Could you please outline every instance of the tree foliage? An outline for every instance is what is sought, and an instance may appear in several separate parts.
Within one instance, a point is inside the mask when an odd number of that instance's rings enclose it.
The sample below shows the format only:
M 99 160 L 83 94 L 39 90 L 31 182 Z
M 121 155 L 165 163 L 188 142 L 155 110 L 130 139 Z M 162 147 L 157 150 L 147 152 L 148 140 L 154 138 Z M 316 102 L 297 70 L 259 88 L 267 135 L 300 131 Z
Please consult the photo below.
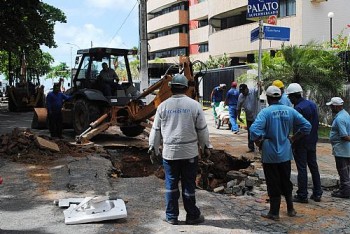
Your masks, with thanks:
M 35 49 L 37 50 L 32 50 L 27 54 L 26 55 L 26 61 L 27 67 L 33 68 L 37 70 L 38 71 L 40 75 L 42 75 L 46 74 L 51 70 L 50 65 L 54 60 L 52 56 L 48 53 L 47 52 L 43 52 L 39 49 Z M 8 52 L 2 51 L 0 51 L 0 74 L 4 75 L 7 80 L 9 75 L 8 68 L 9 64 L 8 57 Z M 21 55 L 16 54 L 12 53 L 11 57 L 13 70 L 15 70 L 20 67 Z
M 66 63 L 62 62 L 59 65 L 51 67 L 50 72 L 47 74 L 46 79 L 50 79 L 61 78 L 68 79 L 70 76 L 70 72 Z
M 275 57 L 271 57 L 269 53 L 264 53 L 262 60 L 262 70 L 263 80 L 266 86 L 270 86 L 274 79 L 279 79 L 286 85 L 293 83 L 298 83 L 303 87 L 304 93 L 312 99 L 318 104 L 320 113 L 320 119 L 324 121 L 329 121 L 330 118 L 329 111 L 325 104 L 332 96 L 342 96 L 342 95 L 347 78 L 343 72 L 343 68 L 342 63 L 338 55 L 337 51 L 331 50 L 326 50 L 321 46 L 311 43 L 304 46 L 282 46 L 282 49 L 276 53 Z
M 313 43 L 311 43 L 301 47 L 297 46 L 282 46 L 282 49 L 276 53 L 275 57 L 271 57 L 269 53 L 264 53 L 262 61 L 262 73 L 264 82 L 268 85 L 272 83 L 273 80 L 278 79 L 282 80 L 285 84 L 294 83 L 300 83 L 304 89 L 316 93 L 314 92 L 326 93 L 329 97 L 333 95 L 338 95 L 342 92 L 346 79 L 343 73 L 342 64 L 338 55 L 334 51 L 325 50 L 321 47 Z
M 11 0 L 1 0 L 0 5 L 0 50 L 11 51 L 16 52 L 23 49 L 39 49 L 40 44 L 50 47 L 48 48 L 56 47 L 54 39 L 54 28 L 55 22 L 66 23 L 66 17 L 62 11 L 39 0 L 23 0 L 19 1 Z

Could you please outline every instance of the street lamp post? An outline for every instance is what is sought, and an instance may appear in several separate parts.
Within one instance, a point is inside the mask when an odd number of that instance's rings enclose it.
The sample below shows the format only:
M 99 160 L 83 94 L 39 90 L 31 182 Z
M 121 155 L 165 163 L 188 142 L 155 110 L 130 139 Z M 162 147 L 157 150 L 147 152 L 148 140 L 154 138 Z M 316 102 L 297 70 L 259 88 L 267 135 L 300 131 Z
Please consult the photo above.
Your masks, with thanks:
M 333 12 L 329 12 L 328 15 L 329 20 L 330 18 L 330 46 L 332 49 L 332 23 L 333 25 L 332 21 L 333 17 L 334 17 L 334 13 Z
M 78 47 L 76 48 L 81 49 L 79 46 L 73 43 L 69 43 L 69 42 L 65 44 L 70 45 L 70 53 L 71 67 L 71 78 L 73 74 L 72 70 L 73 72 L 73 56 L 72 52 L 73 46 Z

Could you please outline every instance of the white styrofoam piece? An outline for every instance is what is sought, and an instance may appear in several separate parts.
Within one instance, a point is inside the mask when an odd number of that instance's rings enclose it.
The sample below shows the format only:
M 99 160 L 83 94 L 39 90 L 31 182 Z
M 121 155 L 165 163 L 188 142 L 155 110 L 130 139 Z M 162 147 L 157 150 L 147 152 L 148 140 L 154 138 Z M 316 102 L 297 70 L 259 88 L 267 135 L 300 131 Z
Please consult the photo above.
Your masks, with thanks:
M 109 200 L 103 197 L 102 198 L 96 197 L 87 197 L 78 205 L 73 204 L 67 209 L 63 211 L 65 218 L 65 224 L 77 224 L 93 222 L 97 222 L 105 220 L 110 220 L 123 218 L 127 218 L 127 212 L 125 204 L 122 199 L 113 200 Z

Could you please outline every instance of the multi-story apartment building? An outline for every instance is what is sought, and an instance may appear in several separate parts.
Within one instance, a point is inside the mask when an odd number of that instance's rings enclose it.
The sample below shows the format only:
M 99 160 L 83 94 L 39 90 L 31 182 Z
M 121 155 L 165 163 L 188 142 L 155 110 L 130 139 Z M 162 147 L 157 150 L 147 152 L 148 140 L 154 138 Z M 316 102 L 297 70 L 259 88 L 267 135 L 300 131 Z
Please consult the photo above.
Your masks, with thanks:
M 147 28 L 149 43 L 149 59 L 164 58 L 168 62 L 177 62 L 177 55 L 188 55 L 194 59 L 207 60 L 209 56 L 222 56 L 225 52 L 232 60 L 232 65 L 241 64 L 247 61 L 252 62 L 258 48 L 258 41 L 250 43 L 250 31 L 259 26 L 257 22 L 246 18 L 248 0 L 147 0 L 147 11 L 148 17 Z M 291 27 L 291 34 L 290 41 L 284 44 L 303 45 L 311 41 L 324 42 L 330 40 L 330 30 L 334 36 L 344 30 L 344 33 L 349 34 L 347 27 L 350 22 L 350 16 L 347 8 L 349 0 L 279 0 L 279 12 L 276 25 Z M 263 50 L 275 50 L 280 48 L 283 42 L 263 40 Z M 328 17 L 328 12 L 333 12 L 334 16 L 331 21 Z

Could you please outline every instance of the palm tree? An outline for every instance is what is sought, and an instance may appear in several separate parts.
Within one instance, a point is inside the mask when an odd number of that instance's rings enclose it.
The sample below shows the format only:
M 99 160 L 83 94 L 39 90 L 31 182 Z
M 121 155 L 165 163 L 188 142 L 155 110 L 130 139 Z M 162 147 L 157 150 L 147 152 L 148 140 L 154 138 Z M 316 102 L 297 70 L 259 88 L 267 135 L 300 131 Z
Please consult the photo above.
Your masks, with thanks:
M 272 58 L 269 54 L 265 53 L 262 60 L 262 73 L 264 82 L 267 86 L 271 84 L 273 80 L 278 79 L 282 80 L 285 84 L 294 83 L 299 83 L 306 92 L 303 93 L 317 103 L 324 112 L 328 112 L 328 108 L 324 108 L 325 102 L 333 96 L 341 96 L 347 79 L 343 72 L 341 61 L 337 53 L 332 50 L 326 50 L 322 47 L 312 42 L 304 46 L 282 46 L 282 49 L 276 53 L 276 56 Z

